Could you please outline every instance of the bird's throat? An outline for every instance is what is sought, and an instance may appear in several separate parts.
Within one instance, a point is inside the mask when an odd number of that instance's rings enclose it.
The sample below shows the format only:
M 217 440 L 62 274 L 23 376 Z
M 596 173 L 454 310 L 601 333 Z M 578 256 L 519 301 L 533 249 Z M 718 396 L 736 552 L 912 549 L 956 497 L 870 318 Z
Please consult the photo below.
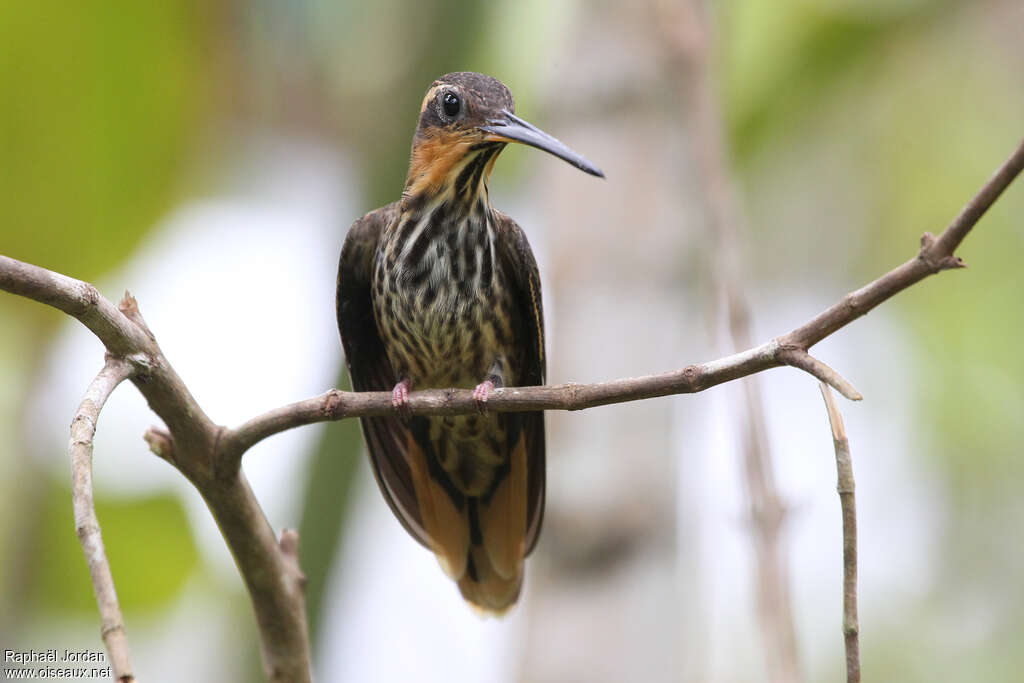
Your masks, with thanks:
M 435 136 L 417 140 L 413 149 L 409 172 L 403 194 L 403 210 L 418 210 L 438 200 L 447 201 L 456 212 L 466 211 L 481 198 L 487 206 L 487 183 L 498 155 L 503 148 L 505 143 L 474 140 L 466 137 L 443 133 Z

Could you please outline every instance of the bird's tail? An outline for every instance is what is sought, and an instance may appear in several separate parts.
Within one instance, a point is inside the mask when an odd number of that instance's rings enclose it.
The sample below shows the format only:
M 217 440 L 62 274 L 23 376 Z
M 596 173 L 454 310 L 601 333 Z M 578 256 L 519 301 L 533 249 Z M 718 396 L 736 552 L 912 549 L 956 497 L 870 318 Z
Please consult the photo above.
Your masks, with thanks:
M 508 470 L 488 496 L 469 500 L 468 515 L 471 542 L 464 575 L 457 582 L 464 598 L 483 612 L 501 614 L 514 604 L 520 593 L 527 550 L 527 484 L 525 440 L 520 437 L 508 455 Z
M 527 472 L 525 440 L 520 438 L 508 454 L 507 468 L 496 476 L 494 488 L 481 496 L 453 497 L 443 483 L 445 477 L 431 475 L 429 456 L 414 439 L 410 439 L 408 452 L 420 513 L 428 543 L 444 571 L 457 583 L 464 598 L 482 613 L 500 615 L 515 603 L 521 590 L 527 546 Z
M 498 573 L 485 549 L 481 546 L 471 546 L 465 573 L 457 582 L 463 598 L 481 614 L 487 616 L 501 616 L 513 606 L 519 597 L 523 576 L 523 561 L 519 562 L 518 569 L 506 577 Z

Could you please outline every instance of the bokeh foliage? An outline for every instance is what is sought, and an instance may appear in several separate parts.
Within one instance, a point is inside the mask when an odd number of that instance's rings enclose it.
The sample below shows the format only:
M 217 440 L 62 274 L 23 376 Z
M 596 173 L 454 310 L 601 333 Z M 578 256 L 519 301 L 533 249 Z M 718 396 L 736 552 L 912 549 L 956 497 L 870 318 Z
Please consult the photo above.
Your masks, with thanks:
M 6 93 L 0 117 L 4 133 L 0 202 L 4 209 L 4 229 L 0 231 L 0 252 L 83 278 L 93 278 L 123 259 L 179 194 L 182 172 L 204 108 L 206 85 L 202 66 L 201 16 L 198 4 L 186 2 L 137 3 L 133 2 L 60 3 L 46 2 L 0 4 L 0 92 Z
M 781 288 L 791 287 L 794 273 L 846 292 L 913 256 L 923 231 L 941 232 L 1024 135 L 1024 89 L 1020 89 L 1021 54 L 996 37 L 1018 14 L 1006 3 L 908 2 L 817 2 L 775 3 L 745 0 L 720 11 L 723 97 L 738 178 L 743 187 L 749 226 L 748 261 L 759 279 Z M 907 600 L 908 611 L 865 626 L 862 650 L 866 673 L 899 680 L 1011 680 L 1024 664 L 1024 651 L 1009 644 L 1020 639 L 1024 597 L 1019 580 L 1024 561 L 1021 544 L 1013 542 L 1020 513 L 1018 483 L 1024 475 L 1021 445 L 1024 441 L 1024 360 L 1018 351 L 1024 330 L 1024 289 L 1017 264 L 1024 249 L 1024 194 L 1018 181 L 978 224 L 959 252 L 969 269 L 947 273 L 911 289 L 884 306 L 897 312 L 910 355 L 886 360 L 909 367 L 913 383 L 905 416 L 912 421 L 912 447 L 903 455 L 934 480 L 944 499 L 936 502 L 940 565 L 921 581 L 922 601 Z M 786 241 L 800 246 L 786 255 L 786 269 L 765 258 Z M 808 233 L 806 212 L 818 211 L 818 230 Z M 885 386 L 861 386 L 869 399 Z M 878 353 L 889 356 L 886 339 L 878 339 Z
M 145 498 L 103 498 L 97 501 L 96 512 L 101 524 L 108 557 L 115 572 L 117 594 L 124 610 L 151 610 L 166 606 L 178 595 L 186 580 L 198 565 L 198 557 L 186 517 L 177 496 L 169 493 Z M 48 488 L 37 531 L 38 544 L 32 557 L 32 599 L 39 607 L 55 612 L 76 612 L 91 616 L 97 611 L 89 575 L 76 535 L 70 501 L 71 491 L 64 482 L 53 482 Z
M 245 121 L 259 105 L 288 109 L 280 91 L 259 91 L 272 77 L 281 54 L 309 71 L 329 130 L 310 130 L 351 153 L 363 182 L 361 211 L 397 199 L 404 177 L 415 113 L 427 84 L 442 72 L 468 68 L 491 72 L 510 81 L 521 106 L 544 70 L 542 36 L 587 3 L 464 3 L 451 0 L 363 3 L 101 2 L 92 3 L 0 3 L 0 253 L 92 280 L 126 260 L 158 218 L 195 182 L 192 165 L 197 140 L 222 117 L 211 94 L 239 87 L 210 63 L 211 15 L 238 16 L 241 27 L 216 26 L 218 40 L 249 36 L 230 49 L 250 100 L 231 114 Z M 1024 133 L 1024 87 L 1021 52 L 989 37 L 1014 18 L 1006 2 L 798 0 L 715 3 L 721 100 L 748 225 L 750 281 L 780 290 L 846 292 L 911 256 L 923 230 L 940 231 Z M 914 400 L 906 411 L 916 437 L 906 456 L 938 483 L 938 566 L 915 595 L 864 630 L 865 669 L 881 680 L 1009 680 L 1021 669 L 1022 547 L 1016 540 L 1024 437 L 1024 358 L 1018 351 L 1024 320 L 1018 262 L 1024 247 L 1024 196 L 1019 181 L 971 234 L 961 251 L 970 268 L 931 279 L 885 305 L 896 313 L 912 355 L 892 361 L 910 367 Z M 2 295 L 0 461 L 8 481 L 0 487 L 0 537 L 8 559 L 27 557 L 27 569 L 1 572 L 5 601 L 51 612 L 92 613 L 91 589 L 73 530 L 67 487 L 25 464 L 19 397 L 28 392 L 59 313 Z M 170 603 L 199 564 L 186 520 L 175 497 L 101 498 L 97 508 L 125 608 L 152 611 Z M 314 455 L 305 485 L 301 545 L 314 631 L 322 621 L 328 576 L 340 546 L 361 438 L 351 422 L 328 427 Z M 859 386 L 870 397 L 887 387 Z M 14 534 L 20 523 L 39 533 Z
M 207 26 L 202 3 L 179 1 L 149 3 L 103 0 L 93 3 L 36 3 L 0 2 L 0 207 L 0 253 L 92 281 L 125 260 L 160 217 L 180 199 L 195 145 L 206 123 L 209 67 L 204 49 Z M 0 466 L 6 471 L 0 536 L 5 552 L 2 592 L 6 616 L 95 612 L 94 598 L 72 520 L 69 491 L 25 458 L 38 447 L 17 422 L 25 403 L 5 400 L 0 427 Z M 98 493 L 97 509 L 125 610 L 150 610 L 168 605 L 197 566 L 197 551 L 179 499 L 169 494 L 112 499 Z M 4 367 L 5 395 L 28 396 L 55 326 L 67 318 L 49 308 L 5 295 L 0 298 Z M 0 618 L 0 632 L 11 625 Z

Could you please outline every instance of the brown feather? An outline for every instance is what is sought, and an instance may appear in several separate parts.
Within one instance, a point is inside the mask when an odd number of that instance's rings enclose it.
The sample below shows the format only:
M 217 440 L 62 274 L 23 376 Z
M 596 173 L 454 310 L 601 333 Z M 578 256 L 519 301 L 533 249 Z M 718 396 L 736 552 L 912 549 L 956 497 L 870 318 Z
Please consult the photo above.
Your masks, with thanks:
M 520 326 L 516 333 L 516 343 L 520 350 L 518 383 L 523 386 L 544 384 L 546 379 L 545 343 L 541 287 L 538 268 L 525 234 L 518 224 L 507 215 L 497 210 L 493 210 L 497 229 L 500 262 L 510 277 L 515 290 L 514 300 L 518 303 Z M 527 412 L 522 414 L 522 440 L 526 451 L 527 513 L 526 554 L 531 553 L 537 542 L 542 524 L 545 504 L 545 453 L 544 412 Z
M 372 311 L 371 286 L 373 264 L 381 235 L 388 224 L 398 216 L 398 203 L 395 202 L 367 214 L 355 222 L 349 230 L 340 256 L 336 308 L 346 361 L 355 391 L 383 391 L 392 389 L 396 380 Z M 393 417 L 373 417 L 360 420 L 368 448 L 373 472 L 384 498 L 405 529 L 420 543 L 430 547 L 419 516 L 419 509 L 405 452 L 407 430 L 399 420 Z
M 490 564 L 498 575 L 505 579 L 520 578 L 526 552 L 527 510 L 527 489 L 525 436 L 520 432 L 518 440 L 507 453 L 510 463 L 509 471 L 486 503 L 481 501 L 479 513 L 482 537 Z
M 504 614 L 518 599 L 522 583 L 522 562 L 517 573 L 509 578 L 502 577 L 493 569 L 486 551 L 481 546 L 472 546 L 471 553 L 473 572 L 467 571 L 457 583 L 464 599 L 476 608 L 478 612 L 485 616 L 499 616 Z
M 406 446 L 406 456 L 412 472 L 412 478 L 419 507 L 419 512 L 430 548 L 435 554 L 441 567 L 451 579 L 458 581 L 465 573 L 470 541 L 469 524 L 465 503 L 459 509 L 445 490 L 431 474 L 427 455 L 410 430 Z

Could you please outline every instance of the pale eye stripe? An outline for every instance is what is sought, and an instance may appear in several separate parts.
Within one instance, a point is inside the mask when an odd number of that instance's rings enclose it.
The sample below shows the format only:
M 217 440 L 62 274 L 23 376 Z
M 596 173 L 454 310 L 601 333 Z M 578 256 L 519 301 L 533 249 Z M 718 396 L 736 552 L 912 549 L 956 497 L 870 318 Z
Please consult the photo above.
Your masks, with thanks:
M 441 86 L 434 86 L 429 89 L 425 96 L 420 109 L 421 113 L 426 109 L 429 104 L 435 97 L 437 93 Z

